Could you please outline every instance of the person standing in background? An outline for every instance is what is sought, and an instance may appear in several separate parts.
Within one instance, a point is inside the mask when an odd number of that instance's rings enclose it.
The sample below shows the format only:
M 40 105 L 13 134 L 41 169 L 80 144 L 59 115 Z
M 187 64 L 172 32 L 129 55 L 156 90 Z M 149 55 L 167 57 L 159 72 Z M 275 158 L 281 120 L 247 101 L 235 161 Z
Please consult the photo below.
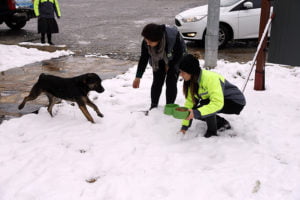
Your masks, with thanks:
M 41 43 L 44 44 L 45 42 L 45 35 L 47 34 L 48 43 L 51 45 L 55 45 L 52 41 L 52 34 L 54 33 L 58 33 L 59 31 L 57 23 L 55 19 L 54 12 L 59 19 L 61 16 L 60 8 L 59 4 L 57 0 L 35 0 L 34 3 L 34 10 L 35 14 L 38 18 L 38 33 L 41 33 Z

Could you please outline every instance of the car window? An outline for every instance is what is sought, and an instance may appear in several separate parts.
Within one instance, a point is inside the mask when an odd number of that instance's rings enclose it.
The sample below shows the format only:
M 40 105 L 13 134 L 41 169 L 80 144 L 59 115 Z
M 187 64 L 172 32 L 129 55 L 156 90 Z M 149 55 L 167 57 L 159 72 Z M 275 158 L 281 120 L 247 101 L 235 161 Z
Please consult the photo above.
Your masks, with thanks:
M 244 3 L 247 2 L 251 2 L 253 3 L 253 7 L 252 9 L 262 8 L 261 7 L 261 0 L 247 0 L 243 1 L 232 9 L 231 11 L 246 10 L 248 9 L 244 7 Z
M 231 6 L 240 1 L 241 0 L 221 0 L 220 3 L 220 7 L 224 7 Z
M 253 3 L 253 9 L 257 8 L 261 8 L 261 0 L 251 0 L 249 1 Z

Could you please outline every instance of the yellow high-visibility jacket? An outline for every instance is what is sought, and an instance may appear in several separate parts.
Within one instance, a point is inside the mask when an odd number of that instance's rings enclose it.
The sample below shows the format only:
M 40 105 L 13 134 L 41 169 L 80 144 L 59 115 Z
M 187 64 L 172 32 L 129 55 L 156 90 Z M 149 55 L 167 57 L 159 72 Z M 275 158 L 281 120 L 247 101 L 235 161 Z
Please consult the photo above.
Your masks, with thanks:
M 198 97 L 196 94 L 196 98 L 202 100 L 209 100 L 209 103 L 196 109 L 200 112 L 202 118 L 210 116 L 217 113 L 223 108 L 224 104 L 224 99 L 228 99 L 245 106 L 246 102 L 244 96 L 240 90 L 234 85 L 229 82 L 221 75 L 215 72 L 209 71 L 202 68 L 200 75 L 199 82 Z M 191 109 L 194 107 L 190 90 L 189 91 L 184 106 Z M 182 125 L 185 126 L 189 126 L 189 120 L 183 120 Z
M 54 14 L 55 12 L 57 17 L 61 17 L 61 13 L 59 4 L 57 0 L 34 0 L 34 10 L 35 14 L 37 17 L 50 18 L 54 18 Z

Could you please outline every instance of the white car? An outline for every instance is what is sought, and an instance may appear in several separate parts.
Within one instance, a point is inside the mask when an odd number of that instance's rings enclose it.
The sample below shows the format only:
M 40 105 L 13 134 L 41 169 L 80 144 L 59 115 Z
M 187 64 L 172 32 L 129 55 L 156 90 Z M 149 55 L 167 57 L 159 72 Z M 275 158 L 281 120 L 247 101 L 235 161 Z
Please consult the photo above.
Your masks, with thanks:
M 220 0 L 220 13 L 219 36 L 219 47 L 224 47 L 229 40 L 251 39 L 258 38 L 259 26 L 260 22 L 261 4 L 261 0 Z M 175 17 L 175 23 L 183 38 L 186 40 L 204 41 L 207 23 L 208 4 L 203 6 L 197 7 L 182 12 Z

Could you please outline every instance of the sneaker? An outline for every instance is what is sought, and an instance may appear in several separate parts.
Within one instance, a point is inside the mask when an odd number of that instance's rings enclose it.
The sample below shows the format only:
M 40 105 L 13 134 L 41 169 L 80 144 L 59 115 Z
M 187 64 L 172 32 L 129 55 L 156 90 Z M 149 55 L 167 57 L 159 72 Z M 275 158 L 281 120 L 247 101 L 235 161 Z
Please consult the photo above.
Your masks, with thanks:
M 47 42 L 51 45 L 56 45 L 54 43 L 50 41 L 51 42 Z
M 45 44 L 45 40 L 41 40 L 41 43 L 44 44 Z

